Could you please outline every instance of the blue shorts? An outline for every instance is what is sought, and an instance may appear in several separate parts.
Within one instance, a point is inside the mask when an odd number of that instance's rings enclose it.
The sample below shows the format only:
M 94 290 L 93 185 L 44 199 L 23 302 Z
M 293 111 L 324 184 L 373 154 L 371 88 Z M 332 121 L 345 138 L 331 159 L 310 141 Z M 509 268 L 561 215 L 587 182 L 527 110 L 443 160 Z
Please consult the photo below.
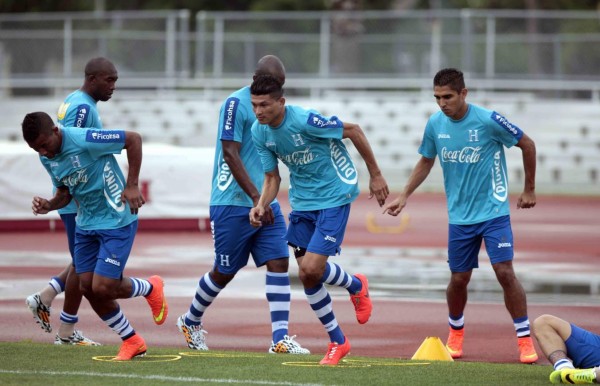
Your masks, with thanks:
M 278 204 L 274 202 L 271 206 L 274 216 L 274 223 L 256 228 L 250 225 L 249 218 L 250 208 L 235 206 L 210 206 L 211 231 L 213 235 L 215 254 L 214 266 L 221 274 L 234 274 L 248 264 L 250 253 L 257 267 L 261 266 L 272 260 L 284 258 L 289 258 L 289 250 L 284 238 L 286 227 L 285 220 Z
M 289 216 L 289 225 L 286 237 L 290 244 L 303 248 L 310 252 L 326 256 L 333 256 L 341 252 L 341 246 L 350 212 L 350 204 L 337 207 L 312 211 L 292 211 Z
M 138 224 L 137 220 L 128 225 L 117 229 L 103 230 L 81 230 L 78 226 L 75 231 L 74 258 L 77 274 L 92 272 L 101 276 L 113 279 L 121 279 L 126 264 L 132 248 L 137 229 Z
M 585 369 L 600 366 L 600 336 L 592 333 L 571 323 L 572 333 L 565 342 L 567 350 L 567 356 L 571 358 L 575 367 Z
M 73 260 L 74 252 L 75 235 L 76 221 L 76 213 L 69 213 L 67 214 L 60 214 L 61 219 L 65 227 L 65 230 L 67 235 L 69 251 Z
M 485 241 L 486 250 L 492 264 L 513 260 L 514 255 L 513 242 L 513 237 L 510 220 L 510 216 L 506 215 L 476 224 L 468 225 L 461 225 L 449 224 L 448 260 L 451 272 L 466 272 L 470 271 L 474 268 L 478 268 L 478 256 L 482 240 Z

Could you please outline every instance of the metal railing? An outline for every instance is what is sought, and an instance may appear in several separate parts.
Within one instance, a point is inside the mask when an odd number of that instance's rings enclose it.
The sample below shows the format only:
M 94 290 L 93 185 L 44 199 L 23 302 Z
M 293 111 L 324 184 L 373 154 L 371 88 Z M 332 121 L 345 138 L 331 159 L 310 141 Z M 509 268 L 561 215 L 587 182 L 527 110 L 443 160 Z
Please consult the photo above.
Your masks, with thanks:
M 432 75 L 441 67 L 459 67 L 471 79 L 470 86 L 486 90 L 533 91 L 556 97 L 573 96 L 598 98 L 600 87 L 600 51 L 596 49 L 600 42 L 600 13 L 593 11 L 562 11 L 482 10 L 463 9 L 459 10 L 339 12 L 200 12 L 193 17 L 189 11 L 131 11 L 64 13 L 0 14 L 0 93 L 16 94 L 49 89 L 60 92 L 80 85 L 84 63 L 91 57 L 101 55 L 114 61 L 120 73 L 119 87 L 135 89 L 184 90 L 227 89 L 246 84 L 258 58 L 272 52 L 282 58 L 288 71 L 288 88 L 318 96 L 329 90 L 386 90 L 393 91 L 430 89 Z

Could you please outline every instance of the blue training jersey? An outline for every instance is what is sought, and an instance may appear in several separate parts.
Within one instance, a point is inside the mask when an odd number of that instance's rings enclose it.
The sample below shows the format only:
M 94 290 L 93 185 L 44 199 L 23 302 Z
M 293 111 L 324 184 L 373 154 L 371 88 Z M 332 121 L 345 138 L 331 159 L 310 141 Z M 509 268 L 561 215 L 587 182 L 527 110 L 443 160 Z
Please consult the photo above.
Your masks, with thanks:
M 55 187 L 66 186 L 78 204 L 78 210 L 76 219 L 78 227 L 84 230 L 109 229 L 115 229 L 128 225 L 137 219 L 137 215 L 131 214 L 129 204 L 121 202 L 121 193 L 125 190 L 126 180 L 114 156 L 122 151 L 125 143 L 125 132 L 121 130 L 102 130 L 73 128 L 60 128 L 62 135 L 62 143 L 60 153 L 51 159 L 40 155 L 40 160 L 50 175 Z
M 432 158 L 438 156 L 443 172 L 449 219 L 449 224 L 466 225 L 478 223 L 509 214 L 508 189 L 508 181 L 504 147 L 510 148 L 518 142 L 524 133 L 498 113 L 469 103 L 467 112 L 461 120 L 453 120 L 440 111 L 432 115 L 428 120 L 419 152 L 423 157 Z
M 357 170 L 342 140 L 343 132 L 343 122 L 336 117 L 325 118 L 313 110 L 307 110 L 298 106 L 285 106 L 285 118 L 277 128 L 255 122 L 252 128 L 253 139 L 261 159 L 265 173 L 275 169 L 279 158 L 290 170 L 290 182 L 289 199 L 292 210 L 305 211 L 318 210 L 342 206 L 355 200 L 359 193 Z
M 57 122 L 59 127 L 68 127 L 93 128 L 102 129 L 102 123 L 97 110 L 97 102 L 88 94 L 80 90 L 76 90 L 67 96 L 63 103 L 59 107 L 57 114 Z M 68 214 L 77 213 L 77 204 L 73 201 L 66 206 L 58 211 L 61 214 Z
M 259 156 L 252 140 L 251 128 L 256 118 L 251 105 L 250 87 L 245 87 L 231 94 L 222 105 L 220 110 L 217 141 L 215 149 L 210 205 L 225 205 L 249 207 L 254 207 L 253 201 L 238 184 L 223 156 L 221 140 L 241 142 L 240 157 L 253 184 L 260 192 L 264 181 L 264 177 Z

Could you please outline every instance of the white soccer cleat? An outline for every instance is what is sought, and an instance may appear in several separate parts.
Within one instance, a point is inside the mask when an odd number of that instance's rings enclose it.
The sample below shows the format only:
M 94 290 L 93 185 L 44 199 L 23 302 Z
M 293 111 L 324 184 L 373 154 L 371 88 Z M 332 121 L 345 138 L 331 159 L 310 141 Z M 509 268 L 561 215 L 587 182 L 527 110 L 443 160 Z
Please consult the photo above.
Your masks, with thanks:
M 90 339 L 84 336 L 82 332 L 78 330 L 74 330 L 73 334 L 67 338 L 62 338 L 56 333 L 54 344 L 57 345 L 69 345 L 90 346 L 100 346 L 101 344 Z
M 40 297 L 40 293 L 36 293 L 31 295 L 26 298 L 26 304 L 30 310 L 35 320 L 41 327 L 44 331 L 48 333 L 52 332 L 52 328 L 50 322 L 50 318 L 51 308 L 43 304 Z
M 310 351 L 300 346 L 300 344 L 294 340 L 296 336 L 295 335 L 291 337 L 286 334 L 283 339 L 276 343 L 272 342 L 271 346 L 268 352 L 272 354 L 299 354 L 306 355 L 310 354 Z
M 202 329 L 202 323 L 196 326 L 190 325 L 185 324 L 185 314 L 179 317 L 177 321 L 177 326 L 180 332 L 182 332 L 187 344 L 190 349 L 205 351 L 209 350 L 206 344 L 206 339 L 205 335 L 208 332 Z

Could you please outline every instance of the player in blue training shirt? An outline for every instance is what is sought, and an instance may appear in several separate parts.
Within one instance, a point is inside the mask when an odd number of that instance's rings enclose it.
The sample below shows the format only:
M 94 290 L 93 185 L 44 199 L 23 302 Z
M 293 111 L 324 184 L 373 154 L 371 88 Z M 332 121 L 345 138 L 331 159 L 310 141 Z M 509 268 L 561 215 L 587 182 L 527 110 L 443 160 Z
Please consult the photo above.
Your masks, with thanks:
M 163 324 L 168 314 L 168 307 L 164 296 L 162 279 L 158 276 L 153 276 L 148 280 L 124 277 L 123 273 L 132 247 L 137 228 L 137 212 L 145 202 L 137 184 L 142 160 L 142 143 L 140 135 L 131 131 L 86 129 L 72 127 L 58 128 L 46 113 L 36 112 L 26 115 L 22 124 L 23 136 L 28 145 L 40 155 L 40 161 L 47 170 L 56 189 L 54 197 L 49 200 L 37 196 L 33 198 L 32 210 L 35 215 L 42 214 L 64 207 L 73 199 L 78 205 L 75 230 L 74 251 L 74 263 L 82 292 L 98 316 L 121 337 L 123 343 L 115 360 L 128 360 L 146 353 L 146 345 L 143 339 L 135 332 L 122 312 L 116 299 L 144 296 L 149 304 L 156 324 Z M 125 149 L 127 153 L 128 175 L 125 179 L 114 156 Z
M 350 350 L 350 343 L 338 324 L 333 311 L 331 298 L 323 283 L 340 286 L 347 289 L 354 306 L 358 322 L 362 325 L 369 320 L 372 310 L 367 278 L 363 274 L 350 275 L 336 264 L 328 262 L 328 257 L 340 252 L 351 204 L 359 194 L 356 168 L 341 139 L 349 138 L 365 161 L 370 175 L 370 194 L 376 196 L 379 205 L 383 205 L 389 192 L 387 184 L 380 171 L 368 141 L 358 124 L 340 121 L 337 117 L 326 118 L 316 112 L 296 106 L 286 106 L 282 86 L 274 77 L 257 76 L 251 86 L 252 103 L 257 119 L 252 128 L 253 140 L 260 156 L 265 176 L 262 193 L 254 208 L 250 212 L 250 223 L 254 226 L 261 226 L 269 220 L 268 206 L 277 195 L 281 180 L 278 167 L 279 158 L 290 170 L 290 186 L 289 195 L 292 211 L 289 216 L 289 227 L 285 237 L 294 250 L 299 266 L 299 274 L 309 303 L 329 335 L 330 343 L 325 357 L 319 363 L 323 365 L 336 365 Z
M 250 87 L 245 87 L 230 95 L 221 106 L 216 147 L 210 207 L 210 216 L 215 248 L 215 261 L 212 270 L 204 274 L 199 281 L 194 299 L 188 311 L 178 319 L 177 326 L 184 336 L 190 349 L 207 350 L 202 322 L 203 315 L 219 293 L 247 263 L 251 253 L 257 267 L 266 265 L 266 295 L 270 309 L 272 332 L 272 342 L 268 353 L 310 354 L 309 350 L 301 347 L 288 332 L 291 291 L 288 272 L 289 258 L 288 246 L 283 238 L 286 231 L 286 224 L 277 201 L 271 202 L 268 210 L 272 220 L 269 224 L 259 228 L 252 227 L 248 221 L 249 211 L 258 201 L 264 178 L 260 161 L 251 137 L 251 127 L 256 119 L 250 101 Z M 283 84 L 285 80 L 285 68 L 277 57 L 269 55 L 259 59 L 254 77 L 261 74 L 271 74 Z
M 600 335 L 593 333 L 554 315 L 544 314 L 535 319 L 533 323 L 533 332 L 542 351 L 554 368 L 549 378 L 551 383 L 582 384 L 600 383 Z
M 426 126 L 419 152 L 422 156 L 413 170 L 403 190 L 397 198 L 384 207 L 384 212 L 396 217 L 405 206 L 408 198 L 426 178 L 438 156 L 443 172 L 449 219 L 449 244 L 448 249 L 451 277 L 447 290 L 447 300 L 449 311 L 449 336 L 446 346 L 453 358 L 461 358 L 464 333 L 464 311 L 467 301 L 467 288 L 473 269 L 478 267 L 478 254 L 483 239 L 495 274 L 504 291 L 505 304 L 513 320 L 517 336 L 521 363 L 534 363 L 538 358 L 531 338 L 525 291 L 515 275 L 513 267 L 513 237 L 509 214 L 508 185 L 504 147 L 511 148 L 514 144 L 522 150 L 525 175 L 525 185 L 517 203 L 517 208 L 532 208 L 536 205 L 535 188 L 536 150 L 534 142 L 518 128 L 498 113 L 466 102 L 467 91 L 462 72 L 455 69 L 443 69 L 434 76 L 434 96 L 441 110 L 431 116 Z
M 70 127 L 103 129 L 96 105 L 97 101 L 108 101 L 114 92 L 118 74 L 114 64 L 106 58 L 98 57 L 90 60 L 86 63 L 84 83 L 81 88 L 71 93 L 60 106 L 57 115 L 59 127 Z M 79 289 L 79 282 L 73 264 L 70 264 L 59 274 L 51 278 L 47 286 L 40 291 L 30 296 L 25 300 L 35 319 L 41 326 L 44 331 L 51 332 L 50 315 L 52 300 L 64 290 L 65 294 L 63 309 L 60 315 L 61 324 L 55 338 L 54 344 L 96 345 L 97 343 L 85 337 L 80 330 L 74 330 L 78 319 L 77 313 L 82 299 L 82 295 Z M 65 227 L 71 259 L 73 259 L 73 246 L 75 235 L 75 219 L 77 212 L 77 204 L 72 200 L 66 207 L 57 210 Z

